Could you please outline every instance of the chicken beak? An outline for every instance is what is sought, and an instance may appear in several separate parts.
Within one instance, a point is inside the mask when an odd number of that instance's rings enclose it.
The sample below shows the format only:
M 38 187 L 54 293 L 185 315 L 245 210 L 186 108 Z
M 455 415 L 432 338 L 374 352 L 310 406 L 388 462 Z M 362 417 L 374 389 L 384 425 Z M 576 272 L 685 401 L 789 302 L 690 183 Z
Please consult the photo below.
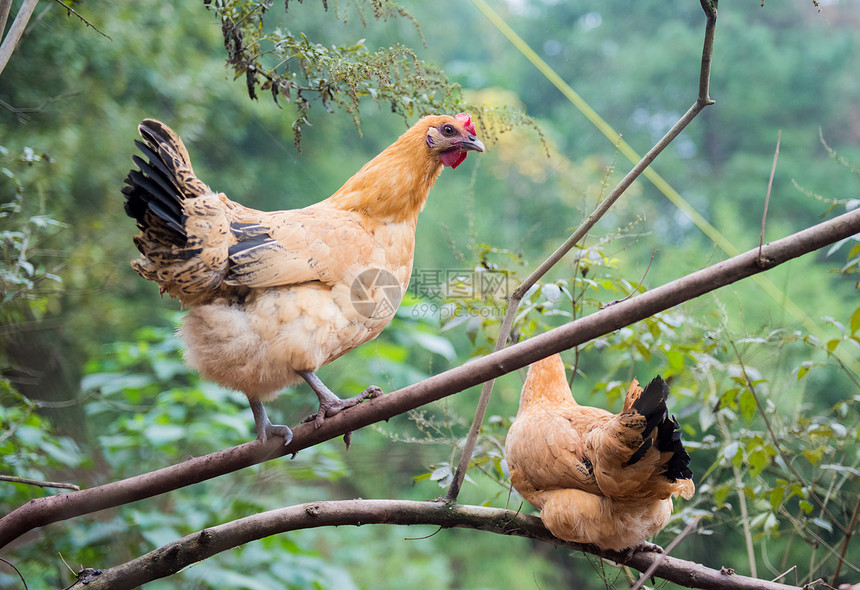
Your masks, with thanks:
M 479 152 L 484 152 L 485 148 L 484 144 L 474 135 L 469 135 L 468 139 L 464 140 L 460 144 L 460 150 L 465 151 L 471 150 Z

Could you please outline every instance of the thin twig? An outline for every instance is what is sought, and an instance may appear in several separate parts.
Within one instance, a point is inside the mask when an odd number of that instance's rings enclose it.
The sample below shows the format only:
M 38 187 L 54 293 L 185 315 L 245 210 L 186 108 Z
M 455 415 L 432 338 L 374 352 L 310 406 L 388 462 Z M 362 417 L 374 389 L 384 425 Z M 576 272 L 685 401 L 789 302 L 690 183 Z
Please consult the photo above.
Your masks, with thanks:
M 640 590 L 645 582 L 651 577 L 662 562 L 686 536 L 690 534 L 700 521 L 701 517 L 696 517 L 684 528 L 682 532 L 677 535 L 668 546 L 664 549 L 662 553 L 658 553 L 657 557 L 652 563 L 641 575 L 637 581 L 629 590 Z
M 748 507 L 741 475 L 737 466 L 731 465 L 737 493 L 740 511 L 740 521 L 742 525 L 746 551 L 750 575 L 757 578 L 757 566 L 751 530 Z M 717 421 L 723 440 L 730 440 L 730 433 L 722 413 L 718 411 L 717 416 Z
M 853 511 L 845 536 L 842 549 L 831 581 L 831 585 L 836 586 L 842 565 L 845 561 L 848 546 L 854 534 L 854 530 L 858 519 L 858 513 L 860 513 L 860 496 Z
M 4 558 L 0 557 L 0 561 L 4 562 L 13 569 L 21 580 L 24 586 L 24 590 L 28 590 L 28 587 L 25 578 L 14 564 Z M 0 29 L 0 32 L 2 32 L 2 29 Z
M 31 16 L 37 4 L 38 0 L 24 0 L 18 11 L 16 17 L 2 41 L 0 45 L 0 74 L 4 70 L 13 52 L 17 46 Z
M 760 239 L 759 253 L 761 253 L 765 232 L 767 214 L 772 187 L 774 177 L 778 159 L 781 136 L 781 129 L 778 133 L 772 168 L 769 179 L 765 199 L 764 208 L 762 216 Z
M 44 481 L 14 476 L 4 475 L 0 474 L 0 481 L 4 481 L 14 483 L 18 483 L 46 488 L 70 489 L 75 491 L 80 490 L 80 487 L 71 483 Z
M 713 103 L 708 94 L 716 15 L 716 0 L 701 0 L 707 20 L 697 100 L 677 123 L 648 152 L 631 170 L 566 241 L 551 255 L 515 290 L 510 299 L 494 350 L 498 351 L 504 348 L 510 336 L 513 322 L 521 302 L 527 291 L 570 251 L 608 211 L 627 189 L 657 157 L 705 107 Z M 448 504 L 456 502 L 472 457 L 480 430 L 494 385 L 494 379 L 483 385 L 473 421 L 456 470 L 454 479 L 445 497 Z
M 12 0 L 0 0 L 0 41 L 2 39 L 9 13 L 11 12 Z
M 112 41 L 112 38 L 105 33 L 99 29 L 71 7 L 65 3 L 61 0 L 54 0 L 67 11 L 67 15 L 73 14 L 79 18 L 86 26 L 92 28 L 96 32 L 106 38 Z
M 847 531 L 844 528 L 814 491 L 812 485 L 807 485 L 805 480 L 792 464 L 790 459 L 781 446 L 780 441 L 772 427 L 766 411 L 760 401 L 752 381 L 747 372 L 740 354 L 733 340 L 730 339 L 730 343 L 733 349 L 744 379 L 750 392 L 755 400 L 758 412 L 762 418 L 773 444 L 776 450 L 787 467 L 798 481 L 803 483 L 805 487 L 809 490 L 810 497 L 817 503 L 822 511 L 830 520 L 845 535 Z
M 783 505 L 779 509 L 780 514 L 786 517 L 799 533 L 804 533 L 809 536 L 813 540 L 804 539 L 812 548 L 810 555 L 810 562 L 809 573 L 805 579 L 811 579 L 813 573 L 819 569 L 829 557 L 824 556 L 816 566 L 815 558 L 816 550 L 819 546 L 824 548 L 829 554 L 839 559 L 839 554 L 835 548 L 814 531 L 810 529 L 808 523 L 800 520 L 787 511 Z M 860 567 L 855 566 L 847 560 L 843 563 L 855 572 L 860 574 Z
M 647 266 L 641 277 L 639 282 L 636 286 L 627 296 L 622 299 L 616 300 L 609 303 L 603 307 L 614 305 L 627 300 L 634 296 L 639 291 L 642 286 L 653 263 L 656 253 L 656 249 L 652 249 L 651 257 Z
M 790 573 L 797 570 L 797 565 L 793 565 L 793 566 L 781 574 L 771 580 L 773 582 L 775 582 L 783 578 Z

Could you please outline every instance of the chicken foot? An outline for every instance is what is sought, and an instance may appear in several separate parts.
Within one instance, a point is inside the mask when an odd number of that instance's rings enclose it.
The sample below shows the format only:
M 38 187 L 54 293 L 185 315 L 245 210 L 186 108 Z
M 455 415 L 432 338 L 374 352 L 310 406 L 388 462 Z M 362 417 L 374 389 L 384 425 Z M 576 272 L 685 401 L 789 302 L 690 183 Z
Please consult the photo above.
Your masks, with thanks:
M 344 410 L 354 406 L 363 401 L 383 394 L 382 390 L 376 386 L 370 386 L 361 393 L 355 396 L 346 399 L 342 399 L 332 392 L 313 371 L 296 371 L 307 383 L 316 394 L 319 400 L 319 409 L 317 413 L 308 417 L 305 422 L 313 421 L 317 428 L 323 424 L 326 416 L 333 416 Z
M 640 552 L 651 552 L 660 554 L 664 553 L 664 549 L 659 545 L 644 541 L 643 541 L 638 545 L 633 546 L 621 551 L 621 554 L 625 556 L 621 563 L 628 563 L 635 553 Z
M 291 441 L 293 437 L 293 433 L 289 427 L 284 425 L 274 425 L 270 420 L 265 409 L 260 400 L 254 399 L 249 399 L 249 403 L 254 417 L 257 433 L 257 438 L 264 443 L 267 441 L 269 436 L 281 436 L 285 438 L 284 446 L 288 445 Z

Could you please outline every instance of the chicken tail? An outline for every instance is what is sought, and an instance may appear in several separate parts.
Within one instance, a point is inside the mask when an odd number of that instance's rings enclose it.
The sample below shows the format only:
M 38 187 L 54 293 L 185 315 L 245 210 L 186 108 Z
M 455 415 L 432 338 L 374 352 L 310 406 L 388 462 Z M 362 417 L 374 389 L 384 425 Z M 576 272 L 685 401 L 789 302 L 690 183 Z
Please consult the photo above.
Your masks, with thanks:
M 146 119 L 137 127 L 144 142 L 136 140 L 135 144 L 145 158 L 135 155 L 132 159 L 137 168 L 130 171 L 123 187 L 126 213 L 135 220 L 141 232 L 133 240 L 142 256 L 131 264 L 142 277 L 159 283 L 161 291 L 180 298 L 185 303 L 192 303 L 202 292 L 218 284 L 227 262 L 227 245 L 223 237 L 228 234 L 228 225 L 220 198 L 194 174 L 187 150 L 178 135 L 166 125 L 154 119 Z
M 673 495 L 681 495 L 686 498 L 691 497 L 695 489 L 691 479 L 690 458 L 681 440 L 680 427 L 675 418 L 669 416 L 666 403 L 669 391 L 667 384 L 658 376 L 643 390 L 635 380 L 631 384 L 621 412 L 612 419 L 592 443 L 597 455 L 596 460 L 602 467 L 602 472 L 595 471 L 599 486 L 607 496 L 628 501 L 636 501 L 655 498 L 668 498 Z
M 662 453 L 672 453 L 665 465 L 664 476 L 671 481 L 692 478 L 692 472 L 689 468 L 690 458 L 681 440 L 680 427 L 674 416 L 669 417 L 666 402 L 669 392 L 669 386 L 657 375 L 640 394 L 632 399 L 631 405 L 633 410 L 645 417 L 645 424 L 642 430 L 644 436 L 648 437 L 639 448 L 635 451 L 626 464 L 632 465 L 639 461 L 652 444 Z M 657 432 L 653 438 L 650 434 L 656 428 Z
M 194 174 L 187 151 L 178 135 L 161 122 L 151 119 L 145 119 L 138 128 L 146 143 L 135 140 L 135 144 L 148 161 L 136 155 L 131 158 L 138 169 L 130 171 L 125 180 L 126 186 L 121 190 L 126 197 L 125 208 L 127 215 L 137 220 L 139 229 L 144 230 L 159 226 L 162 231 L 154 236 L 159 243 L 186 246 L 187 234 L 184 226 L 185 216 L 182 206 L 186 196 L 190 197 L 211 192 Z

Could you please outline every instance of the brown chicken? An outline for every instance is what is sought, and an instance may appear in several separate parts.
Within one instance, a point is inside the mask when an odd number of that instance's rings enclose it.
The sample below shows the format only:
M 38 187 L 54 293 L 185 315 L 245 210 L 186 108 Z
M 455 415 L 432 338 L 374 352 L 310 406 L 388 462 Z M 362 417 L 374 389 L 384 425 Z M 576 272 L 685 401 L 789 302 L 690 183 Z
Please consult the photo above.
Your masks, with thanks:
M 689 500 L 695 490 L 689 465 L 690 459 L 681 442 L 678 422 L 668 416 L 666 401 L 669 389 L 659 375 L 643 391 L 636 380 L 631 383 L 620 414 L 613 414 L 603 409 L 581 406 L 573 398 L 560 356 L 554 355 L 531 365 L 521 396 L 518 414 L 507 435 L 505 450 L 512 484 L 519 494 L 538 509 L 543 523 L 554 536 L 567 541 L 593 544 L 603 549 L 619 551 L 637 547 L 665 526 L 671 514 L 673 497 L 679 495 Z
M 187 345 L 186 361 L 205 378 L 247 395 L 255 420 L 258 439 L 265 441 L 272 435 L 283 436 L 287 445 L 293 436 L 288 426 L 272 425 L 261 402 L 273 399 L 282 388 L 305 380 L 320 399 L 315 424 L 380 392 L 375 386 L 350 399 L 340 399 L 323 384 L 314 371 L 378 335 L 390 322 L 406 289 L 412 269 L 417 218 L 443 166 L 458 167 L 469 150 L 485 151 L 468 114 L 424 117 L 354 175 L 331 197 L 302 209 L 268 212 L 245 207 L 214 191 L 195 176 L 187 150 L 176 133 L 158 121 L 146 119 L 138 127 L 144 142 L 134 142 L 146 158 L 132 157 L 139 170 L 130 170 L 124 189 L 126 213 L 135 219 L 140 232 L 133 240 L 142 255 L 131 264 L 142 277 L 157 282 L 161 289 L 190 309 L 179 332 Z

